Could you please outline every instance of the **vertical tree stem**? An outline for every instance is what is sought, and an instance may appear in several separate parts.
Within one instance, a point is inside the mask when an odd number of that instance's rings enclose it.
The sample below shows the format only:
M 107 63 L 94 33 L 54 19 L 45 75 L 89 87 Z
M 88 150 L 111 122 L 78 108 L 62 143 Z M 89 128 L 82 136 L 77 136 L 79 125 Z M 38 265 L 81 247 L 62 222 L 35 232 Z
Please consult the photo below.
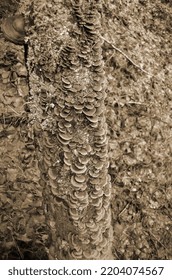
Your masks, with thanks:
M 38 154 L 39 158 L 39 166 L 41 173 L 40 185 L 44 188 L 45 215 L 50 229 L 52 241 L 49 251 L 49 259 L 111 259 L 111 249 L 112 235 L 110 201 L 111 197 L 111 189 L 110 178 L 108 174 L 108 149 L 107 128 L 105 114 L 105 83 L 101 45 L 101 40 L 98 35 L 101 27 L 101 19 L 100 15 L 101 1 L 67 1 L 65 6 L 63 1 L 41 1 L 35 0 L 32 4 L 32 10 L 30 14 L 32 25 L 28 31 L 29 45 L 28 60 L 30 95 L 30 117 L 33 121 L 35 136 L 39 144 Z

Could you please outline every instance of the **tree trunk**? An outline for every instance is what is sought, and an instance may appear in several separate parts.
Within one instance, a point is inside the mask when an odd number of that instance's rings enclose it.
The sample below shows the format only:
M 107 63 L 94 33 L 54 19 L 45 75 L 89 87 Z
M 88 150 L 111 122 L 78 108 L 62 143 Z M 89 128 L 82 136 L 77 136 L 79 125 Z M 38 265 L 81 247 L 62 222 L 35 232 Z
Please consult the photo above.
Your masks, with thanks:
M 29 96 L 28 101 L 29 117 L 35 140 L 38 144 L 37 155 L 39 163 L 40 177 L 39 183 L 43 191 L 43 197 L 46 221 L 50 230 L 52 241 L 48 252 L 50 259 L 111 259 L 112 230 L 111 225 L 111 211 L 110 207 L 111 191 L 110 178 L 108 174 L 108 152 L 107 129 L 104 100 L 105 96 L 105 81 L 104 74 L 100 34 L 101 22 L 101 1 L 74 1 L 70 5 L 71 1 L 50 1 L 46 1 L 33 1 L 32 7 L 28 6 L 28 45 L 27 63 L 29 78 Z

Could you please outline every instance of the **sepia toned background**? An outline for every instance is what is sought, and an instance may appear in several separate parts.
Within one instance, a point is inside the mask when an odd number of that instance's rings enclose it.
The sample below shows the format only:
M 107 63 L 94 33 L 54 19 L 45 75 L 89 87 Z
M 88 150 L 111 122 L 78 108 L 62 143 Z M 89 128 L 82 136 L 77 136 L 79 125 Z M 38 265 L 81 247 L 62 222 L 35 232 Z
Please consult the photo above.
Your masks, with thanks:
M 25 43 L 19 45 L 6 39 L 1 30 L 0 37 L 0 259 L 151 259 L 170 259 L 172 255 L 171 249 L 172 245 L 171 232 L 172 177 L 171 173 L 172 159 L 172 126 L 171 122 L 172 94 L 171 78 L 172 68 L 172 48 L 171 44 L 172 34 L 172 8 L 171 1 L 130 1 L 126 0 L 116 1 L 63 1 L 57 0 L 27 1 L 12 0 L 0 2 L 0 19 L 2 25 L 5 18 L 18 14 L 24 14 L 26 23 Z

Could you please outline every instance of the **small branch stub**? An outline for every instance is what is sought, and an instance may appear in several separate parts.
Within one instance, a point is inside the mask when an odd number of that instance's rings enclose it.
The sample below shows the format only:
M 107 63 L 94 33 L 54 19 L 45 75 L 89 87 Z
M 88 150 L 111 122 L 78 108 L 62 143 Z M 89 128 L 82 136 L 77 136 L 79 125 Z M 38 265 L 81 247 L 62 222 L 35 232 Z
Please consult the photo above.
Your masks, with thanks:
M 1 27 L 1 29 L 3 33 L 5 38 L 11 42 L 21 45 L 24 44 L 25 32 L 25 23 L 24 16 L 22 15 L 14 15 L 16 16 L 9 17 L 3 20 Z

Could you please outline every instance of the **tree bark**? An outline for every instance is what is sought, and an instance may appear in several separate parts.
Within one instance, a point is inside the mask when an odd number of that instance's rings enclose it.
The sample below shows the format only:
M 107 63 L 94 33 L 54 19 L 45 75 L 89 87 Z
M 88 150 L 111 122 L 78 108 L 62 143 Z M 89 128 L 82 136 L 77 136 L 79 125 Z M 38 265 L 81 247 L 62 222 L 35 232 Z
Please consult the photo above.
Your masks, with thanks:
M 99 34 L 101 26 L 101 1 L 71 1 L 51 1 L 36 1 L 28 9 L 28 45 L 27 63 L 29 75 L 29 95 L 28 104 L 30 112 L 29 116 L 36 140 L 39 145 L 38 152 L 40 175 L 40 185 L 43 189 L 43 196 L 46 220 L 50 229 L 52 241 L 48 253 L 50 259 L 108 259 L 112 258 L 111 251 L 112 235 L 110 201 L 111 197 L 111 185 L 108 173 L 108 146 L 104 99 L 105 99 L 105 83 L 101 45 Z

